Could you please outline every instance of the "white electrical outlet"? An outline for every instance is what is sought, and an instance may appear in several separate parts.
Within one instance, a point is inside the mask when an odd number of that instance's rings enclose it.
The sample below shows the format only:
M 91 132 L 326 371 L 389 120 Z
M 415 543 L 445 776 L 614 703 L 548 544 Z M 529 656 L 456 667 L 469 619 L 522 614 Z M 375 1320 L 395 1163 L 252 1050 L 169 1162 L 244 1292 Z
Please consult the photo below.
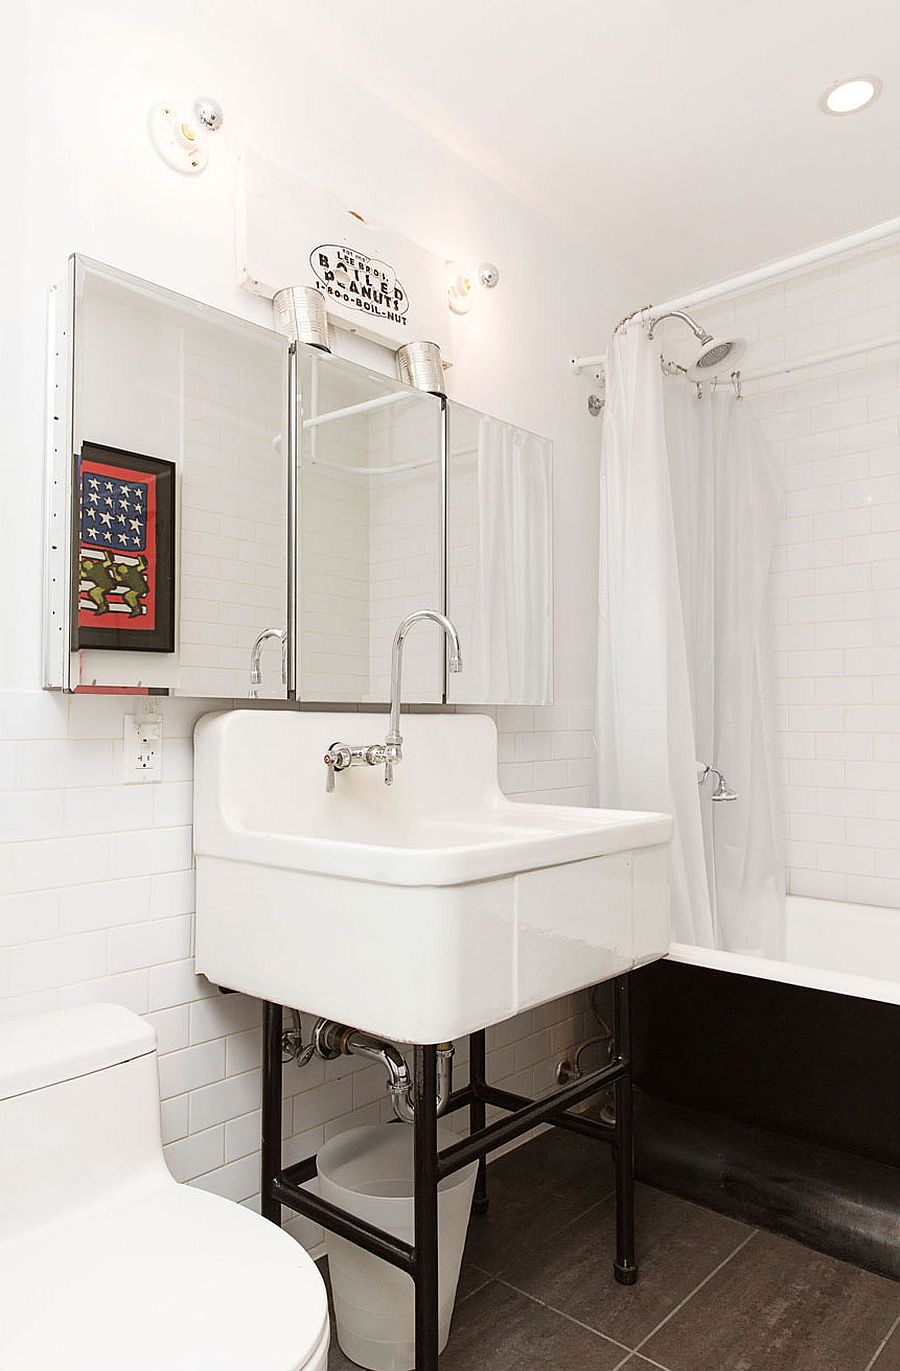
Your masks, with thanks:
M 149 710 L 141 715 L 124 715 L 124 783 L 152 782 L 161 780 L 162 764 L 162 720 L 159 714 Z

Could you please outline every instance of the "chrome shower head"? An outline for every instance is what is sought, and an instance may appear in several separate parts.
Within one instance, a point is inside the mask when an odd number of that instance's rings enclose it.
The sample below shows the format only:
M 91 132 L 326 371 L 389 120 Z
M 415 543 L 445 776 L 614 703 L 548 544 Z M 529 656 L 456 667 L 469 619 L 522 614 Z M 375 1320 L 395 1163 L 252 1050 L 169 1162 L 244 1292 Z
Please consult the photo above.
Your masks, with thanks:
M 715 787 L 710 799 L 715 802 L 732 801 L 739 799 L 738 793 L 732 789 L 721 771 L 717 768 L 710 765 L 697 762 L 697 777 L 698 785 L 702 785 L 709 776 L 715 777 Z
M 683 368 L 674 368 L 685 372 L 689 379 L 696 381 L 713 378 L 725 371 L 732 372 L 745 351 L 748 343 L 742 338 L 722 339 L 715 338 L 689 314 L 680 310 L 673 310 L 657 316 L 652 320 L 647 335 L 652 341 L 655 327 L 663 320 L 669 318 L 678 318 L 688 326 L 701 344 L 701 351 L 695 361 Z
M 711 800 L 715 802 L 728 801 L 733 801 L 737 800 L 738 796 L 737 792 L 732 789 L 725 778 L 721 773 L 714 769 L 714 773 L 718 778 Z
M 743 338 L 717 339 L 707 335 L 699 356 L 687 369 L 689 379 L 699 381 L 717 376 L 723 372 L 733 373 L 748 344 Z

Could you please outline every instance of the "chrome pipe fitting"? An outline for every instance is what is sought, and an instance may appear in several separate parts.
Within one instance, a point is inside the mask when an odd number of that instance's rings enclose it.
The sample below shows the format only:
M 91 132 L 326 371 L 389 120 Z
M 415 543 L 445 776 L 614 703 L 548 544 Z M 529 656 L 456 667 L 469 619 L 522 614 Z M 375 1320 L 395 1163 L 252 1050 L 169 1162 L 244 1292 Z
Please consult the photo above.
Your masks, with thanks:
M 686 323 L 700 343 L 704 346 L 712 340 L 712 336 L 689 314 L 681 310 L 671 310 L 657 316 L 651 321 L 648 330 L 648 338 L 653 340 L 655 327 L 664 319 L 676 318 Z
M 405 1057 L 395 1045 L 376 1038 L 360 1030 L 325 1019 L 319 1019 L 314 1027 L 313 1040 L 317 1052 L 324 1060 L 333 1060 L 342 1055 L 362 1057 L 382 1065 L 387 1075 L 387 1088 L 395 1116 L 401 1122 L 414 1123 L 415 1114 L 412 1078 Z M 452 1061 L 455 1049 L 452 1043 L 437 1045 L 437 1114 L 441 1115 L 445 1110 L 452 1092 Z

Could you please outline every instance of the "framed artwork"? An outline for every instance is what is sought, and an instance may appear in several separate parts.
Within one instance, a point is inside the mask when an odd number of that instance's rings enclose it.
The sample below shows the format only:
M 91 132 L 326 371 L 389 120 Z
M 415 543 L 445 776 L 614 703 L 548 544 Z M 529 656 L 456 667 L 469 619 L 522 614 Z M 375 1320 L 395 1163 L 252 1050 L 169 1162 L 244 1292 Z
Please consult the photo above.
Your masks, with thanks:
M 175 465 L 170 462 L 87 441 L 75 458 L 74 539 L 75 563 L 73 581 L 77 588 L 75 648 L 173 652 L 175 608 Z

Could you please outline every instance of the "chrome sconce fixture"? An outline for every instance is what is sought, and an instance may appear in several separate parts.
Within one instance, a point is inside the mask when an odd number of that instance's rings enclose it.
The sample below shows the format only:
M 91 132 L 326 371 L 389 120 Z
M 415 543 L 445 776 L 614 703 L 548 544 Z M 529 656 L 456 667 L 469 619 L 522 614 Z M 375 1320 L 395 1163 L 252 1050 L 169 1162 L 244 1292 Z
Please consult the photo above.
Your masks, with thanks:
M 208 162 L 208 136 L 221 128 L 224 121 L 223 111 L 219 103 L 210 97 L 202 96 L 195 99 L 190 108 L 171 102 L 160 103 L 150 112 L 149 127 L 151 140 L 159 156 L 174 170 L 187 175 L 196 174 L 204 170 Z
M 306 286 L 287 287 L 277 291 L 273 299 L 274 318 L 276 330 L 292 341 L 311 345 L 325 352 L 330 352 L 327 312 L 324 297 L 316 287 Z
M 396 353 L 399 379 L 404 383 L 426 392 L 441 396 L 445 395 L 443 363 L 439 346 L 433 342 L 421 341 L 406 344 L 399 348 Z
M 463 270 L 455 267 L 451 273 L 451 279 L 448 291 L 449 304 L 452 311 L 458 314 L 468 313 L 472 305 L 476 288 L 480 287 L 487 290 L 495 289 L 500 279 L 499 267 L 490 262 L 483 262 L 475 270 Z

